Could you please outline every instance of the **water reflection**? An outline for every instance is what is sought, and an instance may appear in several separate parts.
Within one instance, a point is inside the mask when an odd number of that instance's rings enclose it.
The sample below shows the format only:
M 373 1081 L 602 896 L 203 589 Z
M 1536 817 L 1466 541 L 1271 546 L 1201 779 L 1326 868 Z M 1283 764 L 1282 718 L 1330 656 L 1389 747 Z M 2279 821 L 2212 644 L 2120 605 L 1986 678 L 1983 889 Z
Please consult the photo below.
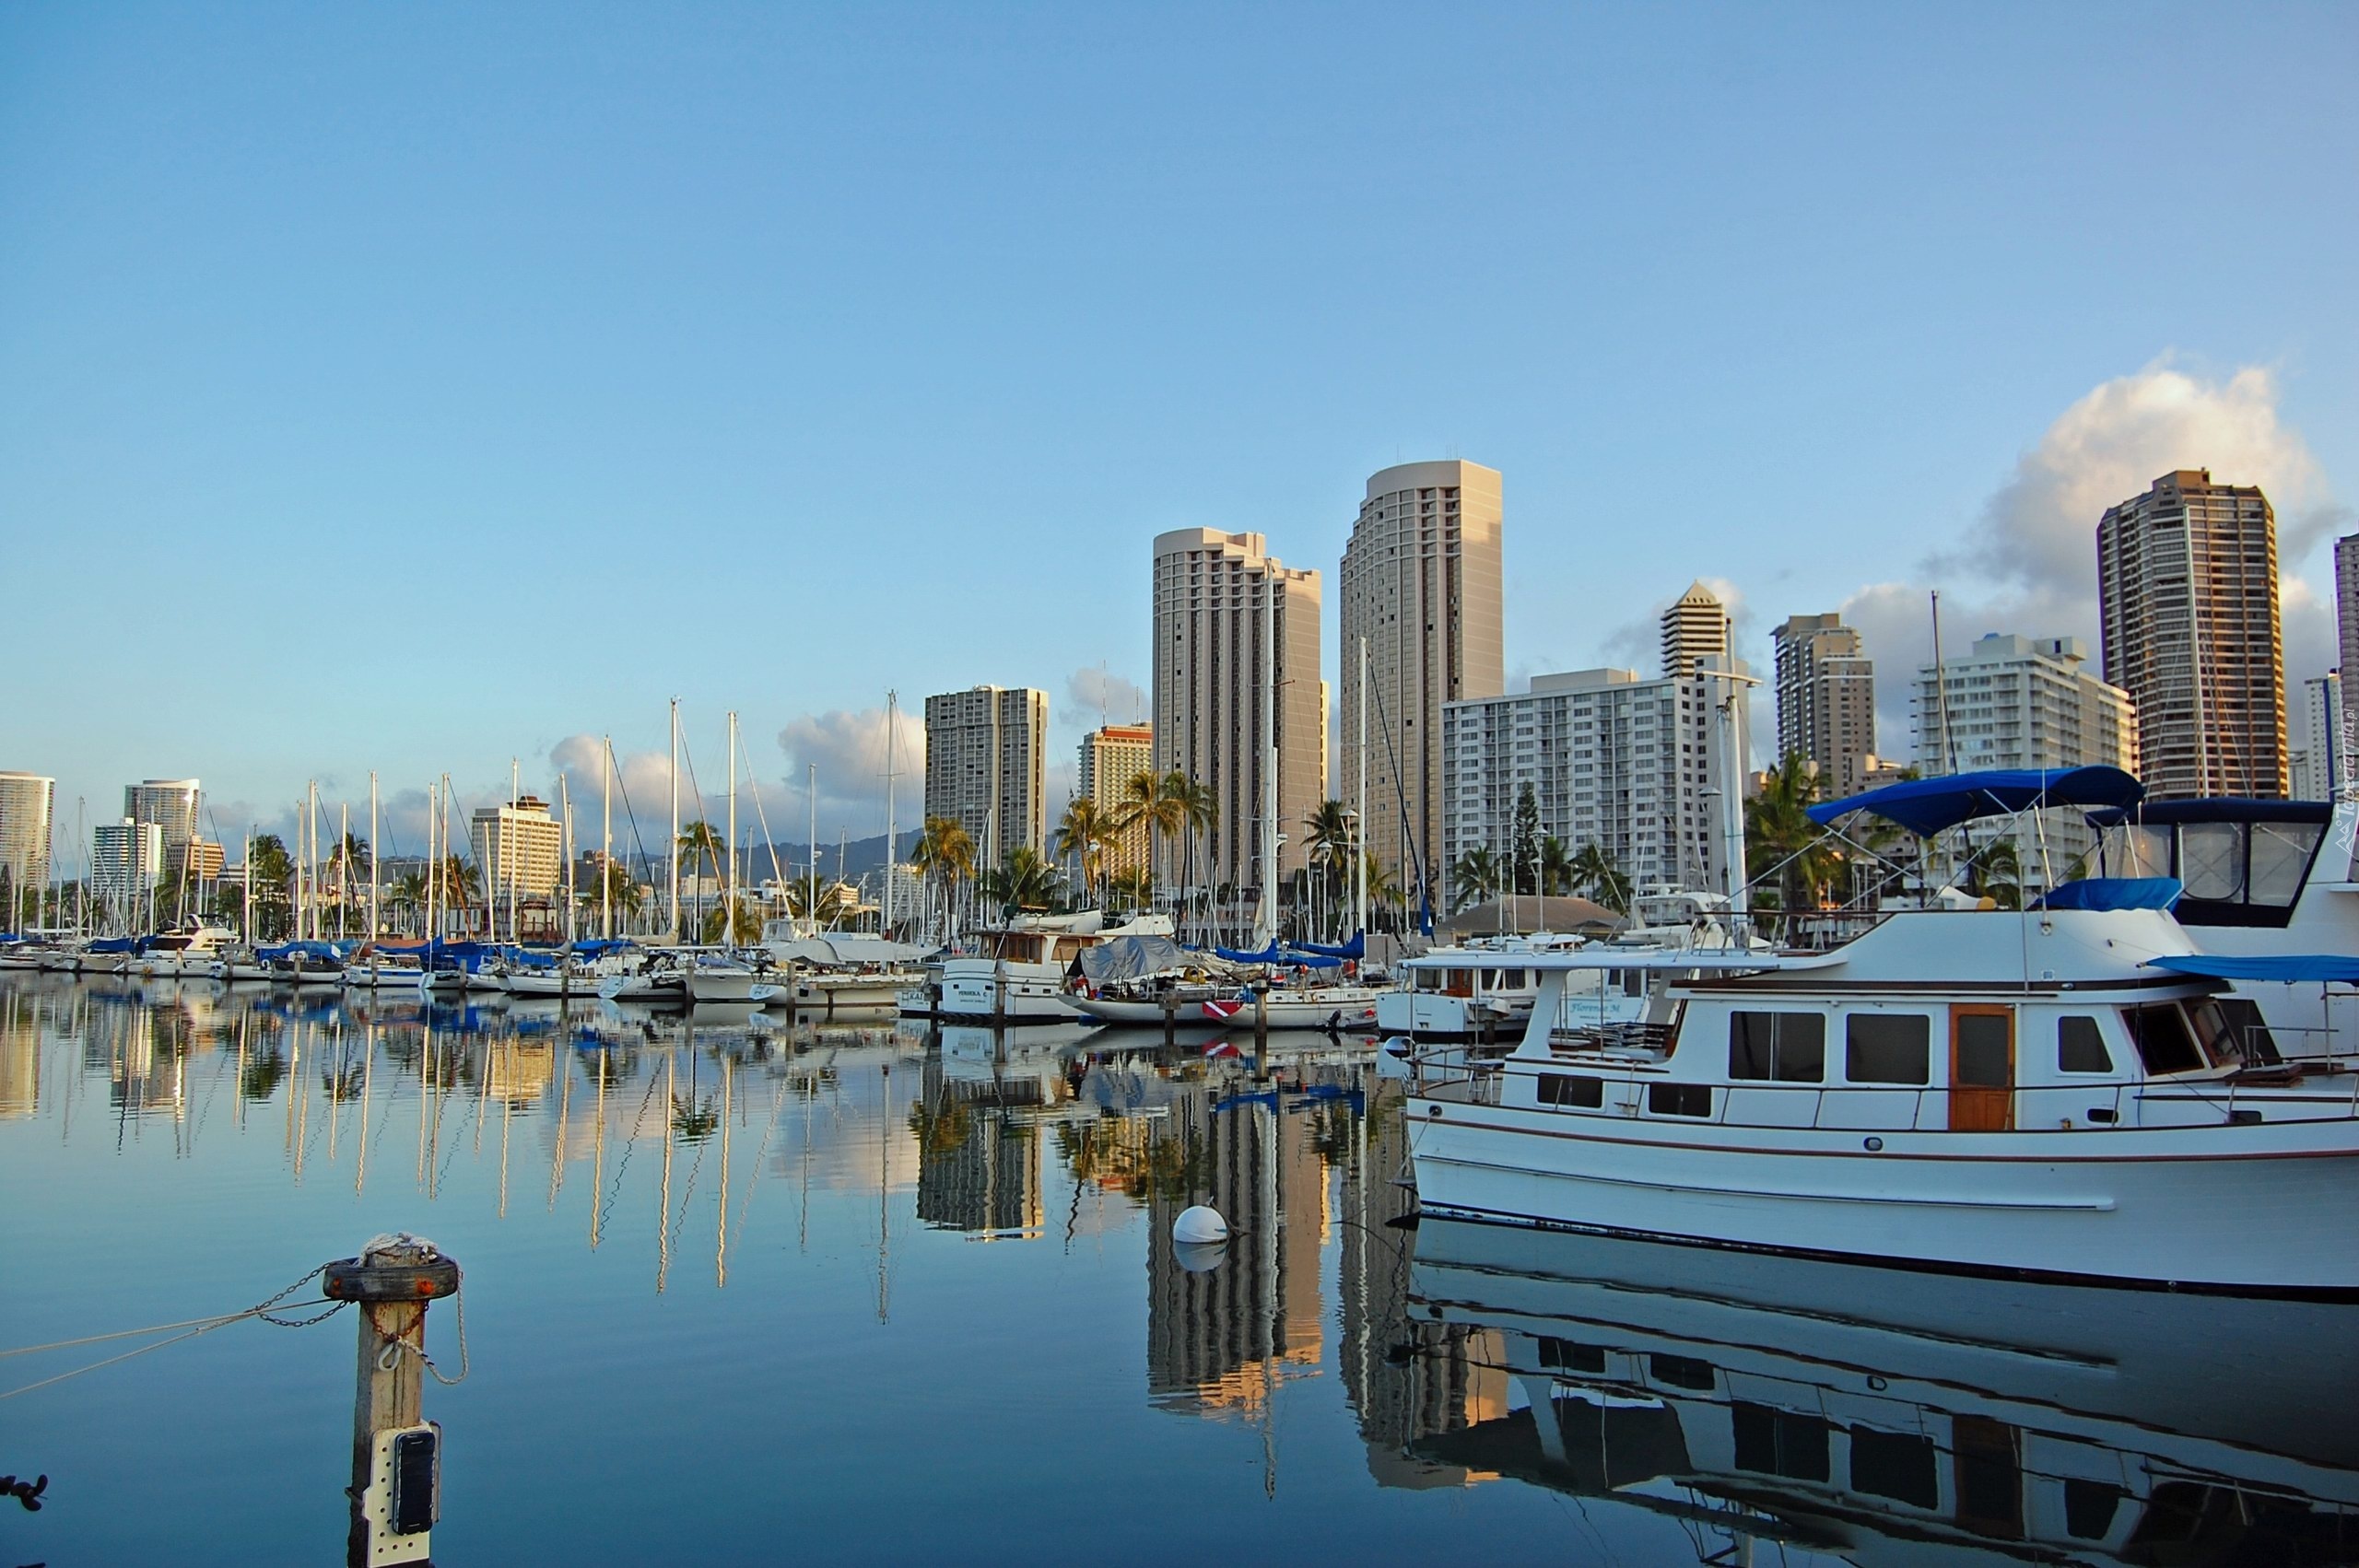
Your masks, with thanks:
M 1413 1457 L 1665 1515 L 1689 1531 L 1699 1561 L 1735 1560 L 1768 1541 L 1867 1562 L 1918 1557 L 2139 1564 L 2318 1564 L 2359 1562 L 2359 1433 L 2346 1413 L 2359 1374 L 2351 1308 L 1981 1281 L 1435 1222 L 1422 1228 L 1410 1287 L 1419 1355 L 1473 1353 L 1515 1386 L 1511 1410 L 1453 1406 L 1409 1440 Z

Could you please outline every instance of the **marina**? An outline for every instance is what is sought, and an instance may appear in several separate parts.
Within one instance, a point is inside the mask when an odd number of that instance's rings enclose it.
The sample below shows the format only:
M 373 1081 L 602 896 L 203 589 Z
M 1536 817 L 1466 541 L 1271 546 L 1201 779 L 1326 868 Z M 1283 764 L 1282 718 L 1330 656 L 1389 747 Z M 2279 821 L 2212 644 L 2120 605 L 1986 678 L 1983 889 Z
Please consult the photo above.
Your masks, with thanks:
M 0 977 L 0 1185 L 58 1199 L 7 1206 L 0 1246 L 48 1266 L 11 1280 L 2 1350 L 235 1308 L 386 1229 L 421 1234 L 464 1266 L 464 1313 L 436 1305 L 424 1346 L 456 1387 L 425 1386 L 445 1439 L 437 1562 L 742 1559 L 793 1549 L 836 1561 L 1201 1561 L 1249 1529 L 1261 1548 L 1313 1561 L 1434 1551 L 1697 1562 L 1782 1548 L 1789 1562 L 1872 1563 L 1897 1539 L 2032 1561 L 2126 1562 L 2166 1528 L 2218 1552 L 2226 1534 L 2321 1564 L 2359 1556 L 2359 1459 L 2337 1427 L 2271 1420 L 2349 1340 L 2334 1307 L 2249 1302 L 2217 1320 L 2193 1301 L 2119 1292 L 1967 1294 L 1860 1271 L 1443 1222 L 1412 1225 L 1402 1084 L 1375 1072 L 1370 1041 L 1310 1036 L 1257 1063 L 1199 1032 L 1167 1049 L 1156 1030 L 784 1026 L 742 1006 L 665 1011 L 560 998 L 501 1001 L 16 973 Z M 5 1399 L 10 1464 L 51 1478 L 41 1513 L 0 1515 L 0 1550 L 28 1561 L 319 1561 L 341 1546 L 350 1315 L 297 1330 L 250 1322 Z M 1189 1201 L 1214 1203 L 1239 1233 L 1212 1268 L 1191 1272 L 1168 1235 Z M 0 1360 L 0 1394 L 102 1358 L 111 1344 Z M 120 1448 L 163 1429 L 178 1449 L 124 1508 Z M 976 1509 L 1027 1491 L 1059 1500 L 973 1533 Z M 1907 1449 L 1880 1470 L 1867 1457 L 1878 1430 Z M 2196 1352 L 2226 1323 L 2227 1361 Z

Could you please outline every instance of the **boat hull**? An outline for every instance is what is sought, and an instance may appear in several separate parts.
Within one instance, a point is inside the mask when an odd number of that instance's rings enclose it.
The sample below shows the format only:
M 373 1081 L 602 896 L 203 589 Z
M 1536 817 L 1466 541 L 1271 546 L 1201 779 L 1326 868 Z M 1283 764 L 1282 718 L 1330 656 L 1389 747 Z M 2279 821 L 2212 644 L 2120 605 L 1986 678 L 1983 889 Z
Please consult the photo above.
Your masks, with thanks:
M 2247 1126 L 1979 1134 L 1753 1129 L 1728 1142 L 1699 1144 L 1710 1124 L 1616 1123 L 1610 1137 L 1575 1127 L 1595 1117 L 1420 1098 L 1411 1103 L 1412 1147 L 1421 1209 L 1441 1215 L 1906 1267 L 2259 1294 L 2359 1295 L 2359 1249 L 2326 1241 L 2348 1234 L 2348 1194 L 2359 1178 L 2359 1123 L 2272 1122 Z
M 989 959 L 951 960 L 944 965 L 940 1001 L 934 1016 L 945 1022 L 985 1024 L 1068 1023 L 1079 1016 L 1079 1011 L 1063 987 L 1064 974 L 1057 965 L 1000 962 Z
M 757 977 L 752 970 L 736 968 L 698 967 L 688 972 L 686 977 L 687 993 L 690 1000 L 700 1004 L 722 1003 L 745 1003 L 752 1000 Z
M 1266 1026 L 1273 1030 L 1308 1030 L 1335 1032 L 1376 1028 L 1375 992 L 1359 991 L 1325 996 L 1291 997 L 1273 993 L 1266 1004 Z M 1210 1003 L 1200 1003 L 1195 1009 L 1196 1020 L 1232 1028 L 1254 1026 L 1262 1009 L 1250 1003 L 1232 1013 L 1215 1013 Z
M 1405 1036 L 1419 1041 L 1466 1041 L 1508 1036 L 1520 1032 L 1533 1007 L 1531 995 L 1469 998 L 1440 992 L 1397 989 L 1378 993 L 1375 1002 L 1375 1026 L 1384 1034 Z

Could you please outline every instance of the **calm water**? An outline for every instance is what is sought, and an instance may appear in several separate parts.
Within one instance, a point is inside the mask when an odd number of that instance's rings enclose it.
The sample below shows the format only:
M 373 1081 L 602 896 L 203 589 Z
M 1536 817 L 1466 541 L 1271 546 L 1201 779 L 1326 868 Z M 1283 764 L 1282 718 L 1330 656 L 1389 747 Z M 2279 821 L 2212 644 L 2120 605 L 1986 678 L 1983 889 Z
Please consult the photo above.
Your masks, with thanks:
M 0 975 L 0 1350 L 246 1306 L 387 1229 L 428 1235 L 464 1266 L 466 1381 L 425 1391 L 447 1435 L 440 1563 L 680 1562 L 2069 1562 L 2203 1564 L 2359 1562 L 2359 1312 L 1943 1282 L 1466 1226 L 1388 1224 L 1409 1207 L 1398 1095 L 1357 1050 L 1319 1044 L 1253 1063 L 1107 1031 L 792 1030 L 758 1017 L 663 1019 L 593 1005 L 427 1010 L 415 1000 L 299 1001 L 265 990 Z M 42 1512 L 0 1501 L 0 1563 L 342 1562 L 355 1323 L 347 1313 L 299 1330 L 247 1322 L 0 1403 L 0 1471 L 52 1477 Z M 1173 1215 L 1207 1199 L 1249 1230 L 1209 1271 L 1181 1269 L 1167 1238 Z M 0 1357 L 0 1395 L 125 1346 Z M 455 1372 L 460 1314 L 433 1307 L 428 1348 Z

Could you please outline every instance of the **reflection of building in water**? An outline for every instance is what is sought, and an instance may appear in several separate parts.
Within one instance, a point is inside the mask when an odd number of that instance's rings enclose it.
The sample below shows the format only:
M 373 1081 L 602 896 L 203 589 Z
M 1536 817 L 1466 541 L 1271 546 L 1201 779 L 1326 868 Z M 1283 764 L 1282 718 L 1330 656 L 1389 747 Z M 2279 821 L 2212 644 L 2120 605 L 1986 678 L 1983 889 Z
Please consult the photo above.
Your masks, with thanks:
M 7 995 L 5 1013 L 0 1012 L 0 1117 L 21 1117 L 34 1115 L 38 1106 L 40 1053 L 40 1014 L 35 1003 L 12 992 Z
M 1043 1234 L 1041 1129 L 994 1110 L 971 1108 L 951 1100 L 922 1103 L 914 1114 L 921 1150 L 916 1216 L 927 1225 L 1000 1237 L 1034 1237 Z
M 554 1048 L 547 1043 L 505 1042 L 494 1045 L 489 1053 L 486 1087 L 488 1097 L 524 1108 L 535 1102 L 553 1082 Z
M 1215 1110 L 1215 1084 L 1199 1082 L 1176 1094 L 1161 1136 L 1179 1141 L 1186 1162 L 1187 1191 L 1158 1184 L 1150 1200 L 1148 1383 L 1150 1397 L 1161 1408 L 1209 1414 L 1234 1412 L 1258 1417 L 1277 1381 L 1315 1374 L 1321 1361 L 1320 1246 L 1330 1226 L 1329 1185 L 1309 1115 L 1281 1113 L 1272 1094 L 1249 1097 Z M 1173 1220 L 1191 1201 L 1209 1204 L 1226 1216 L 1235 1235 L 1218 1266 L 1197 1273 L 1181 1267 L 1168 1239 Z
M 1378 1079 L 1365 1119 L 1365 1140 L 1344 1164 L 1342 1204 L 1353 1223 L 1342 1235 L 1339 1280 L 1345 1331 L 1340 1355 L 1344 1383 L 1358 1417 L 1371 1474 L 1381 1485 L 1407 1489 L 1459 1486 L 1496 1478 L 1492 1473 L 1436 1460 L 1410 1451 L 1414 1441 L 1505 1415 L 1508 1387 L 1495 1331 L 1463 1325 L 1412 1325 L 1406 1295 L 1408 1256 L 1415 1232 L 1389 1223 L 1416 1211 L 1414 1189 L 1394 1178 L 1408 1169 L 1402 1084 Z M 1395 1362 L 1388 1352 L 1404 1343 L 1416 1343 L 1419 1353 Z

